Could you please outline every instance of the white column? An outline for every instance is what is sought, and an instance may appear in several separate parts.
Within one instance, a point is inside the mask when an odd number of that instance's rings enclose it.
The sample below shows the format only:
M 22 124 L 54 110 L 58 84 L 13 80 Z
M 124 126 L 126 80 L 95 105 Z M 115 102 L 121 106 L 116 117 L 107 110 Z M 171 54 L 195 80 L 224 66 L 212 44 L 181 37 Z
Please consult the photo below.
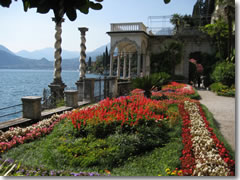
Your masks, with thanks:
M 132 54 L 129 54 L 128 58 L 129 56 L 129 66 L 128 75 L 128 79 L 132 78 L 131 77 L 131 66 Z
M 123 73 L 123 77 L 125 80 L 126 76 L 126 67 L 127 55 L 128 54 L 124 53 L 124 60 Z
M 150 74 L 150 57 L 149 53 L 147 53 L 146 58 L 146 75 L 149 76 Z
M 143 54 L 143 61 L 142 68 L 143 76 L 147 75 L 146 74 L 146 54 Z
M 141 68 L 141 55 L 142 54 L 138 53 L 137 67 L 137 76 L 140 77 L 140 76 L 141 70 L 140 72 Z
M 117 57 L 117 78 L 120 78 L 120 52 Z
M 110 56 L 110 65 L 109 76 L 112 76 L 113 74 L 113 53 L 111 53 Z

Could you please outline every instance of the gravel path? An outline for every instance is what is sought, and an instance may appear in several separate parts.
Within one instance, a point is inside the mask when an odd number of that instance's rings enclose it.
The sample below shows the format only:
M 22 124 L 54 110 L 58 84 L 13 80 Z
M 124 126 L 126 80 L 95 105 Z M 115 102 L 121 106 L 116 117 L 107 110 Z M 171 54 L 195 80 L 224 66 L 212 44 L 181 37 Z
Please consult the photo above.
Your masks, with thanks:
M 229 97 L 218 96 L 214 93 L 210 91 L 202 90 L 198 90 L 199 95 L 203 98 L 199 101 L 206 106 L 213 115 L 216 120 L 219 124 L 219 128 L 221 132 L 227 141 L 234 151 L 235 151 L 235 98 Z

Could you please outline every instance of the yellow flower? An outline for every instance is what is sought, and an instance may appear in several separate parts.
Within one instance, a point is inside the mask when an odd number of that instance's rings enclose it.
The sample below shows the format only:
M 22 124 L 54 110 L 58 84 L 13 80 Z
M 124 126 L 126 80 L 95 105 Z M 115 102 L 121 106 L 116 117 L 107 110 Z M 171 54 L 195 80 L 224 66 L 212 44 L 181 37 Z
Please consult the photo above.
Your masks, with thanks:
M 165 171 L 165 172 L 169 172 L 170 170 L 168 167 Z
M 111 174 L 112 173 L 108 170 L 106 169 L 104 170 L 107 174 Z
M 163 176 L 160 174 L 158 174 L 158 176 Z
M 181 170 L 178 171 L 178 176 L 183 176 L 183 171 Z
M 175 170 L 170 174 L 173 175 L 175 176 L 176 174 L 176 170 Z

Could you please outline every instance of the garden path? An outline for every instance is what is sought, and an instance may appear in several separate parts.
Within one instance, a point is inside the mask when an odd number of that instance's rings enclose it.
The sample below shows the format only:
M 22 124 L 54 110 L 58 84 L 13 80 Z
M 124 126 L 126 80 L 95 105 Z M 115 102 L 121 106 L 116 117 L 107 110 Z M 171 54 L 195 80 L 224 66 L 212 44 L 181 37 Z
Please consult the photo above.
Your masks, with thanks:
M 199 101 L 206 106 L 213 115 L 218 124 L 218 126 L 222 134 L 234 151 L 235 151 L 235 98 L 229 97 L 218 96 L 214 93 L 210 91 L 204 90 L 198 90 L 198 92 L 202 99 Z

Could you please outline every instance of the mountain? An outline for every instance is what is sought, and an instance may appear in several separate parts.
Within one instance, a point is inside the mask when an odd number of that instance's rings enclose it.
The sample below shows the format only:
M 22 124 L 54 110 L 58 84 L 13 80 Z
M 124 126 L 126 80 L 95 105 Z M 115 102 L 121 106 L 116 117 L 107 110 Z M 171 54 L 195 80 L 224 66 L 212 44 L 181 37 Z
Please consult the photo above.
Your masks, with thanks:
M 6 53 L 15 54 L 7 48 L 2 45 L 0 45 L 0 50 L 3 51 L 8 52 Z
M 105 52 L 106 46 L 107 46 L 109 52 L 110 48 L 110 43 L 107 44 L 102 46 L 101 46 L 98 48 L 90 52 L 88 52 L 86 53 L 87 57 L 86 56 L 86 61 L 88 61 L 88 57 L 91 57 L 93 62 L 94 61 L 95 61 L 97 56 L 104 54 L 102 53 Z
M 48 60 L 43 58 L 39 60 L 29 59 L 14 55 L 14 54 L 9 53 L 5 51 L 0 50 L 0 68 L 3 69 L 52 69 L 53 67 L 53 62 L 48 61 Z
M 45 58 L 51 61 L 54 61 L 54 48 L 46 48 L 42 49 L 29 52 L 31 51 L 29 51 L 23 50 L 16 53 L 16 55 L 26 58 L 34 59 L 38 59 Z M 106 46 L 108 46 L 108 51 L 110 47 L 110 43 L 106 45 L 104 45 L 98 48 L 93 51 L 89 52 L 86 52 L 87 57 L 86 58 L 88 61 L 88 57 L 91 56 L 93 62 L 94 61 L 95 61 L 97 56 L 102 54 L 105 50 Z M 75 59 L 75 58 L 79 59 L 80 54 L 80 50 L 78 51 L 74 51 L 62 50 L 62 59 Z
M 29 53 L 28 51 L 22 51 L 15 54 L 5 47 L 1 45 L 0 46 L 0 69 L 53 69 L 54 67 L 53 59 L 49 58 L 54 51 L 54 49 L 52 48 L 47 48 Z M 72 51 L 64 51 L 63 49 L 63 53 L 62 68 L 64 70 L 78 70 L 79 68 L 79 53 Z M 92 61 L 95 61 L 98 55 L 102 55 L 105 50 L 106 46 L 108 46 L 108 51 L 111 44 L 107 44 L 100 47 L 91 52 L 88 52 L 86 61 L 88 61 L 88 57 L 90 56 L 92 57 Z M 26 57 L 24 57 L 16 54 L 21 54 Z M 70 57 L 71 58 L 66 58 L 66 57 Z
M 54 53 L 55 49 L 53 48 L 46 48 L 42 49 L 33 51 L 29 51 L 23 50 L 16 53 L 16 55 L 27 58 L 36 59 L 46 58 L 47 59 L 51 61 L 54 61 Z M 78 57 L 80 53 L 76 51 L 72 51 L 62 50 L 62 59 L 68 59 Z

